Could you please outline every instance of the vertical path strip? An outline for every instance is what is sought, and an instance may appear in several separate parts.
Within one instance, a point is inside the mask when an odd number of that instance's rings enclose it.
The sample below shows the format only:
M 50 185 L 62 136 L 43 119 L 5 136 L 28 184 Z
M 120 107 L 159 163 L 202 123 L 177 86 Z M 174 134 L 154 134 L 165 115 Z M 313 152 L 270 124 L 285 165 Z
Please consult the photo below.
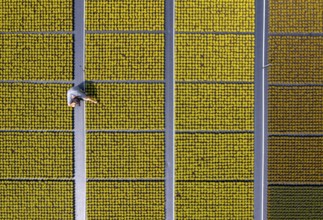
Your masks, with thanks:
M 175 44 L 175 0 L 165 0 L 165 57 L 165 220 L 171 220 L 175 219 L 175 48 L 174 50 Z
M 86 150 L 85 116 L 85 107 L 82 102 L 81 106 L 77 106 L 74 110 L 74 167 L 75 189 L 75 220 L 86 220 Z M 85 57 L 85 0 L 74 0 L 74 85 L 78 85 L 82 84 L 83 90 L 85 85 L 83 84 L 85 79 L 84 71 Z
M 255 109 L 254 146 L 254 220 L 262 220 L 267 219 L 267 138 L 268 134 L 267 129 L 267 94 L 268 90 L 267 75 L 267 59 L 268 37 L 267 5 L 268 1 L 266 0 L 255 0 L 255 7 L 256 11 L 255 22 L 255 73 L 254 77 L 255 83 L 254 95 L 255 99 Z

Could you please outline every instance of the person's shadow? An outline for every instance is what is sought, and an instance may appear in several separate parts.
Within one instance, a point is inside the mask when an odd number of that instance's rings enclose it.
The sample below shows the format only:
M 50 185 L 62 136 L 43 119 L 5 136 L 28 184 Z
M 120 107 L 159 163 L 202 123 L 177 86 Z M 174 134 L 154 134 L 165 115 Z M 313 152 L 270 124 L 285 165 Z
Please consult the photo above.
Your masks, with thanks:
M 87 95 L 99 102 L 101 101 L 99 99 L 98 101 L 97 88 L 96 83 L 94 83 L 90 81 L 85 81 L 83 84 L 83 88 L 85 83 L 85 87 L 86 87 L 84 91 L 86 92 L 86 96 Z

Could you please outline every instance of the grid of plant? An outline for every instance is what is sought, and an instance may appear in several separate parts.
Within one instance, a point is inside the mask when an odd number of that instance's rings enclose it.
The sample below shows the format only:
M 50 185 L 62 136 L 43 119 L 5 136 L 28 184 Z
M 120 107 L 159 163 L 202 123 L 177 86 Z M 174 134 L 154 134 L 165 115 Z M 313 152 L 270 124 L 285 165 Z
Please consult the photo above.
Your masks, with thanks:
M 87 143 L 87 214 L 88 219 L 165 219 L 164 172 L 164 120 L 164 33 L 164 0 L 147 0 L 143 1 L 133 0 L 122 1 L 116 0 L 109 1 L 103 0 L 86 0 L 86 57 L 86 80 L 94 83 L 87 83 L 87 91 L 95 96 L 99 102 L 99 105 L 86 105 Z
M 176 0 L 176 104 L 176 218 L 181 219 L 204 219 L 227 218 L 252 219 L 254 202 L 253 188 L 254 172 L 254 20 L 255 15 L 254 0 Z M 87 219 L 165 219 L 164 176 L 164 104 L 164 0 L 86 0 L 86 69 L 87 91 L 95 96 L 100 104 L 86 106 L 87 144 Z M 72 85 L 73 75 L 73 0 L 0 0 L 0 139 L 0 219 L 74 219 L 73 112 L 66 104 L 66 92 Z M 269 85 L 268 196 L 268 219 L 320 219 L 323 215 L 323 192 L 322 143 L 323 121 L 322 98 L 323 93 L 322 60 L 323 35 L 322 14 L 323 2 L 318 0 L 302 0 L 292 1 L 270 0 L 269 45 Z
M 73 29 L 73 0 L 48 0 L 44 1 L 30 0 L 0 0 L 0 78 L 3 82 L 0 85 L 0 175 L 0 219 L 73 219 L 74 215 L 73 148 L 73 130 L 72 112 L 66 105 L 66 91 L 72 85 L 67 83 L 73 79 L 73 37 L 70 33 Z M 67 82 L 62 84 L 50 82 L 55 81 Z M 58 31 L 63 34 L 49 34 Z M 39 83 L 31 83 L 27 81 L 36 81 Z
M 254 155 L 253 151 L 254 105 L 253 77 L 254 73 L 254 0 L 231 1 L 221 0 L 214 1 L 192 0 L 176 0 L 176 65 L 175 69 L 176 87 L 176 118 L 175 122 L 176 128 L 176 200 L 176 219 L 253 219 L 253 203 Z
M 268 164 L 268 219 L 321 219 L 323 215 L 322 205 L 323 201 L 323 169 L 322 165 L 323 157 L 322 149 L 323 119 L 322 99 L 323 91 L 322 63 L 323 33 L 322 12 L 323 2 L 316 0 L 282 1 L 277 0 L 270 0 L 269 29 L 270 33 L 269 40 L 269 106 L 268 113 L 269 117 Z

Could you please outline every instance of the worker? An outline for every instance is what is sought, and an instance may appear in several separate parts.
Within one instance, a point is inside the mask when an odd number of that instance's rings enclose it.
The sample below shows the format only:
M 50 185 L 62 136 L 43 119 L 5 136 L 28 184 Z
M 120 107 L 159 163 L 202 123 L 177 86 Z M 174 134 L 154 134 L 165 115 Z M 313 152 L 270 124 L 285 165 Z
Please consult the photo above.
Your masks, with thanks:
M 67 98 L 68 106 L 73 107 L 73 109 L 76 105 L 80 106 L 80 100 L 87 101 L 97 104 L 97 101 L 94 100 L 85 94 L 85 93 L 79 86 L 75 86 L 68 90 L 67 94 Z

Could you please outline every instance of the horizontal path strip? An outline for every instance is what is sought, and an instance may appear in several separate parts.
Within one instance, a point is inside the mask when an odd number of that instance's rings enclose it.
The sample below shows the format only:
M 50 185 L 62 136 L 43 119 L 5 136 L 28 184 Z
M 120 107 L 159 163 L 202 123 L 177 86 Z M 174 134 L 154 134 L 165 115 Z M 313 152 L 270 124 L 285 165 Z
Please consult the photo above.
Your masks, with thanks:
M 208 31 L 205 32 L 201 31 L 178 31 L 174 33 L 179 34 L 204 34 L 208 35 L 206 34 L 213 35 L 254 35 L 254 32 L 224 32 Z
M 323 137 L 323 133 L 313 134 L 312 132 L 311 134 L 307 133 L 296 133 L 292 134 L 288 133 L 284 134 L 277 134 L 273 133 L 268 135 L 270 136 L 268 137 Z
M 255 181 L 251 179 L 249 180 L 197 180 L 191 179 L 193 180 L 176 180 L 176 182 L 203 182 L 201 183 L 206 182 L 206 183 L 213 182 L 230 182 L 228 183 L 235 182 L 253 182 Z
M 90 83 L 165 83 L 165 81 L 163 80 L 88 80 L 85 82 Z M 243 81 L 199 81 L 195 80 L 197 81 L 176 81 L 176 83 L 185 84 L 254 84 L 253 82 Z
M 0 132 L 27 132 L 25 133 L 30 132 L 58 132 L 71 133 L 75 131 L 73 130 L 0 130 Z
M 298 33 L 293 32 L 289 33 L 269 33 L 269 36 L 323 36 L 323 33 Z
M 162 30 L 99 30 L 89 30 L 85 32 L 87 33 L 85 34 L 164 34 L 164 31 Z M 201 31 L 176 31 L 175 34 L 204 34 L 223 35 L 252 35 L 255 33 L 253 32 L 227 32 L 207 31 L 205 32 Z
M 88 30 L 84 32 L 87 34 L 164 34 L 164 31 L 162 30 Z
M 303 84 L 305 83 L 299 84 L 295 83 L 293 84 L 287 83 L 289 84 L 285 83 L 272 83 L 268 85 L 271 86 L 284 86 L 288 87 L 297 86 L 323 86 L 323 84 L 315 84 L 309 83 L 305 84 L 307 83 Z
M 0 182 L 9 181 L 31 181 L 29 182 L 36 181 L 46 181 L 57 182 L 70 181 L 74 181 L 74 178 L 0 178 Z
M 153 83 L 151 84 L 156 83 L 163 83 L 166 81 L 162 80 L 86 80 L 86 83 Z
M 185 84 L 254 84 L 254 82 L 242 81 L 176 81 L 176 83 Z
M 90 182 L 163 182 L 166 181 L 162 178 L 130 178 L 88 178 L 87 181 Z
M 268 185 L 271 186 L 306 186 L 304 187 L 309 186 L 314 186 L 323 187 L 323 182 L 306 183 L 302 182 L 269 182 Z
M 165 30 L 88 30 L 84 32 L 87 34 L 164 34 Z M 255 33 L 253 32 L 228 32 L 206 31 L 207 32 L 199 31 L 178 31 L 174 33 L 177 34 L 197 34 L 218 35 L 252 35 Z M 7 32 L 1 31 L 0 34 L 53 34 L 74 34 L 74 31 L 23 31 Z M 323 33 L 291 33 L 295 35 L 296 34 L 302 36 L 323 36 Z M 276 34 L 271 34 L 273 35 L 277 35 L 281 36 L 282 35 L 286 35 L 286 33 L 280 33 Z M 288 34 L 287 36 L 288 36 L 292 34 Z
M 0 80 L 0 83 L 21 83 L 42 84 L 73 84 L 74 82 L 75 81 L 51 80 Z M 151 84 L 160 83 L 165 83 L 165 81 L 163 80 L 86 80 L 86 83 L 129 83 L 127 84 L 134 83 L 147 83 Z M 183 84 L 250 84 L 250 85 L 254 84 L 254 82 L 242 81 L 176 81 L 176 83 Z M 273 86 L 323 86 L 323 84 L 270 84 Z
M 75 82 L 71 81 L 67 81 L 51 80 L 53 81 L 49 80 L 0 80 L 0 83 L 23 83 L 40 84 L 72 84 Z
M 74 34 L 74 31 L 18 31 L 16 32 L 0 32 L 0 34 L 27 34 L 25 35 L 32 34 L 40 34 L 44 35 L 49 34 Z
M 254 131 L 250 130 L 232 131 L 234 130 L 220 130 L 216 131 L 208 130 L 177 130 L 176 133 L 209 133 L 213 134 L 211 133 L 218 134 L 231 134 L 231 133 L 233 134 L 238 133 L 236 134 L 249 133 L 254 133 Z
M 106 133 L 162 133 L 165 131 L 163 130 L 107 130 L 101 129 L 95 130 L 91 129 L 86 131 L 88 132 L 86 133 L 101 133 L 99 132 Z M 219 131 L 203 130 L 179 130 L 175 132 L 178 133 L 189 133 L 187 134 L 194 133 L 204 133 L 227 134 L 231 134 L 254 133 L 254 131 L 250 130 L 235 131 L 223 130 Z M 73 130 L 0 130 L 0 132 L 60 132 L 69 133 L 75 131 Z M 323 134 L 273 134 L 269 136 L 319 136 L 323 136 Z
M 102 130 L 87 130 L 88 133 L 102 132 L 109 133 L 161 133 L 165 131 L 163 130 L 106 130 L 100 129 Z

